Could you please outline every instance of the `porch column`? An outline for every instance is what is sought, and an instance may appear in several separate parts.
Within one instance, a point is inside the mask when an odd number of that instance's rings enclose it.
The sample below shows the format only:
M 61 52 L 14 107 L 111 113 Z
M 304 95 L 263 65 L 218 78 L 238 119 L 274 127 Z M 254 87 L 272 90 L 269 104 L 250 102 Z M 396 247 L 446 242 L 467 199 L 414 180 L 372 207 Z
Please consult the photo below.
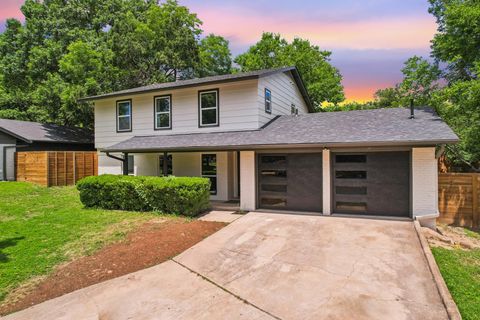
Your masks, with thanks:
M 246 211 L 252 211 L 256 209 L 256 178 L 255 155 L 255 151 L 240 151 L 240 209 Z
M 323 149 L 322 156 L 322 165 L 323 169 L 322 178 L 322 189 L 323 197 L 322 201 L 323 205 L 323 215 L 331 215 L 331 172 L 330 163 L 331 165 L 330 156 L 330 149 Z
M 435 156 L 435 147 L 422 147 L 420 148 L 413 148 L 411 157 L 411 184 L 412 188 L 411 192 L 412 214 L 413 218 L 418 219 L 422 226 L 435 227 L 435 221 L 439 214 L 438 211 L 438 173 L 437 160 Z

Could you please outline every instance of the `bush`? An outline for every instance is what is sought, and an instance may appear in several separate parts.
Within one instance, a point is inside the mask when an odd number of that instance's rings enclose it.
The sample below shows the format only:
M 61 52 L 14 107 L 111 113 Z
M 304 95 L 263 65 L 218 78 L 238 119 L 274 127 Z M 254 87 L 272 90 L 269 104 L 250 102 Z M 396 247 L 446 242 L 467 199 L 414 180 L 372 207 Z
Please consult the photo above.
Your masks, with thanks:
M 86 207 L 96 207 L 106 209 L 111 209 L 135 211 L 147 211 L 154 210 L 171 214 L 180 214 L 193 216 L 209 208 L 210 182 L 208 179 L 195 177 L 148 177 L 113 175 L 89 176 L 81 180 L 77 184 L 77 188 L 80 192 L 80 199 Z
M 151 177 L 146 177 L 142 184 L 138 186 L 137 190 L 142 198 L 154 210 L 167 213 L 173 213 L 193 216 L 205 210 L 209 207 L 210 188 L 210 182 L 208 179 L 196 177 L 167 177 L 163 178 Z

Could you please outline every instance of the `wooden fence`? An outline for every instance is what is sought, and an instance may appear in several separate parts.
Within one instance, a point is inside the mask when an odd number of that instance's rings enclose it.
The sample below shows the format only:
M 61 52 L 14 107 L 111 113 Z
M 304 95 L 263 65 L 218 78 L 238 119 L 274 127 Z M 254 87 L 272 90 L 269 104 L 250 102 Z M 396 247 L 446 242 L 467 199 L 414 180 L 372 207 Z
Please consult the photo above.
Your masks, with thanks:
M 479 228 L 480 212 L 480 174 L 476 173 L 441 173 L 439 176 L 439 206 L 440 216 L 438 219 L 439 223 L 454 224 L 467 227 Z
M 17 152 L 15 156 L 16 181 L 26 181 L 35 183 L 46 186 L 61 186 L 72 185 L 84 177 L 88 176 L 97 175 L 98 161 L 96 152 L 68 151 L 43 151 L 39 152 Z

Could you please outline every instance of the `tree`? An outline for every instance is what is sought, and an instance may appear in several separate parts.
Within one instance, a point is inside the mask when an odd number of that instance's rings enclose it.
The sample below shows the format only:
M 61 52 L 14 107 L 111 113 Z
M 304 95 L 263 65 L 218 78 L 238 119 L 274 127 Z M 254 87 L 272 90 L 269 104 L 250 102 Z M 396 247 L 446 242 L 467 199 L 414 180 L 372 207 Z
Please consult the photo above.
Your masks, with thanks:
M 228 74 L 232 72 L 232 61 L 231 52 L 229 48 L 229 41 L 218 35 L 210 34 L 200 41 L 199 54 L 199 64 L 195 71 L 195 76 L 200 77 L 211 76 L 215 75 Z
M 26 20 L 23 25 L 17 20 L 9 19 L 4 33 L 0 34 L 0 116 L 12 118 L 26 118 L 30 120 L 88 127 L 93 127 L 93 112 L 90 104 L 77 102 L 78 98 L 88 95 L 93 95 L 160 82 L 169 81 L 192 76 L 192 71 L 203 65 L 203 71 L 210 74 L 223 73 L 223 69 L 207 64 L 221 62 L 223 51 L 228 51 L 228 42 L 222 42 L 213 35 L 206 38 L 218 41 L 201 45 L 201 21 L 186 6 L 181 6 L 174 0 L 168 0 L 159 4 L 154 0 L 53 0 L 45 1 L 27 0 L 21 8 Z
M 404 76 L 403 80 L 400 84 L 398 88 L 403 99 L 403 104 L 406 105 L 409 101 L 413 99 L 415 105 L 424 106 L 429 104 L 433 93 L 439 89 L 438 81 L 441 74 L 437 64 L 432 64 L 425 59 L 417 56 L 413 56 L 406 61 L 404 66 L 401 70 Z
M 298 69 L 306 85 L 307 90 L 317 110 L 319 110 L 322 103 L 327 102 L 337 104 L 343 101 L 345 98 L 341 82 L 342 78 L 338 70 L 329 63 L 331 52 L 322 50 L 317 46 L 313 45 L 307 40 L 296 38 L 290 43 L 278 34 L 268 33 L 264 33 L 260 41 L 248 49 L 248 51 L 236 57 L 235 61 L 240 67 L 241 71 L 251 71 L 255 70 L 289 66 L 296 66 Z
M 398 86 L 382 89 L 377 90 L 374 95 L 374 103 L 378 108 L 395 107 L 399 107 L 401 103 L 402 99 L 402 97 L 399 89 Z
M 437 32 L 432 41 L 432 55 L 439 61 L 447 63 L 448 72 L 446 74 L 446 79 L 453 82 L 457 80 L 468 80 L 479 76 L 475 72 L 475 65 L 480 59 L 480 2 L 477 0 L 429 0 L 431 5 L 428 11 L 436 17 L 438 26 Z

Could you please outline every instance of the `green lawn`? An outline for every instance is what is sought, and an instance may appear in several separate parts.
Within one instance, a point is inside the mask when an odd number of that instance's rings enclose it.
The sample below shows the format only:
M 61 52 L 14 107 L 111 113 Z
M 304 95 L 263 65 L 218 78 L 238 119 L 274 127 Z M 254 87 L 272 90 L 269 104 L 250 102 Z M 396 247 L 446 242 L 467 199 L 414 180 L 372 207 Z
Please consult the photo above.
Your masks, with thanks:
M 450 250 L 433 246 L 432 250 L 443 277 L 462 315 L 463 319 L 467 320 L 480 319 L 480 249 L 468 250 L 456 249 Z M 480 234 L 470 231 L 465 233 L 469 236 L 478 238 Z
M 149 213 L 142 213 L 85 209 L 80 202 L 77 190 L 73 187 L 46 188 L 26 183 L 8 182 L 0 182 L 0 300 L 1 302 L 9 291 L 32 279 L 49 273 L 53 267 L 74 257 L 91 253 L 108 243 L 122 238 L 128 230 L 142 222 L 159 216 Z

